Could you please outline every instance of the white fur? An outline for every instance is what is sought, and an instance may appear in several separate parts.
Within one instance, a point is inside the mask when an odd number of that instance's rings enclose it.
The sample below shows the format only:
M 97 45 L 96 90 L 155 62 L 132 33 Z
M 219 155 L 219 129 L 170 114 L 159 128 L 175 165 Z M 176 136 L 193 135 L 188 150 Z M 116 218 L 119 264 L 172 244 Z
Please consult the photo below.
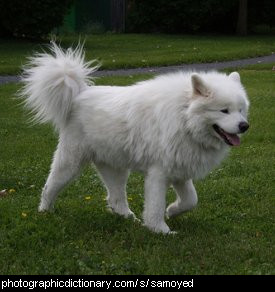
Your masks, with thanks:
M 244 90 L 240 82 L 239 74 L 235 72 L 228 76 L 217 72 L 203 73 L 178 73 L 165 75 L 130 86 L 121 87 L 113 86 L 94 86 L 90 81 L 89 76 L 97 68 L 89 67 L 89 63 L 85 63 L 81 49 L 63 51 L 53 43 L 51 54 L 38 55 L 31 59 L 29 68 L 25 69 L 24 86 L 22 93 L 26 101 L 26 105 L 36 113 L 35 118 L 40 122 L 51 121 L 59 133 L 59 141 L 52 164 L 50 173 L 42 193 L 39 211 L 45 211 L 51 208 L 59 191 L 77 175 L 86 163 L 94 163 L 108 191 L 107 199 L 109 208 L 115 212 L 126 217 L 135 217 L 128 205 L 126 191 L 126 184 L 129 172 L 135 170 L 145 172 L 145 204 L 143 216 L 144 224 L 153 231 L 169 233 L 170 229 L 165 222 L 166 194 L 167 187 L 172 184 L 177 194 L 177 200 L 167 208 L 167 216 L 172 217 L 195 207 L 197 203 L 197 195 L 191 179 L 203 178 L 212 168 L 218 165 L 228 152 L 229 147 L 212 128 L 214 123 L 231 133 L 238 133 L 238 126 L 241 121 L 245 121 L 249 104 Z M 226 115 L 219 111 L 225 108 L 230 108 L 230 113 Z

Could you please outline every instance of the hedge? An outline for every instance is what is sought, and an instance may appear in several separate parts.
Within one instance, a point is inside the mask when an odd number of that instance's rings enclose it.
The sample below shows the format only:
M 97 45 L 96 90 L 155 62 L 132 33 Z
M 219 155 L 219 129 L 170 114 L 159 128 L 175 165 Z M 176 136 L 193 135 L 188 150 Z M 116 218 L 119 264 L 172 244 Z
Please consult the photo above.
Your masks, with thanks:
M 52 30 L 54 28 L 62 25 L 65 15 L 72 4 L 74 0 L 4 0 L 0 2 L 0 35 L 34 39 L 40 39 L 48 35 Z
M 177 33 L 217 32 L 218 33 L 234 33 L 236 29 L 238 13 L 239 0 L 175 0 L 171 1 L 163 0 L 128 0 L 127 32 L 154 32 Z M 275 26 L 275 0 L 248 0 L 248 28 L 251 30 L 258 25 Z

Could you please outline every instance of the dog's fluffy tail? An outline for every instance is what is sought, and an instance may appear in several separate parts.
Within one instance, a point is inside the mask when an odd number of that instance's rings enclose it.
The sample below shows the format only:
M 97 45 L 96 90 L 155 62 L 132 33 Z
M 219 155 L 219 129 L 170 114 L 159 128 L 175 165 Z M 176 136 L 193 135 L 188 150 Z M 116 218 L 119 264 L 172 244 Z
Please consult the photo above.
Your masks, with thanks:
M 24 85 L 19 95 L 24 98 L 26 106 L 31 109 L 34 114 L 34 121 L 42 123 L 48 122 L 52 122 L 54 126 L 58 129 L 62 128 L 68 120 L 72 107 L 73 102 L 79 93 L 87 88 L 87 86 L 92 84 L 91 75 L 100 65 L 90 66 L 94 61 L 85 63 L 84 59 L 83 46 L 80 45 L 74 50 L 70 48 L 66 50 L 62 49 L 52 41 L 49 53 L 36 54 L 35 56 L 30 58 L 30 61 L 24 69 L 22 79 Z

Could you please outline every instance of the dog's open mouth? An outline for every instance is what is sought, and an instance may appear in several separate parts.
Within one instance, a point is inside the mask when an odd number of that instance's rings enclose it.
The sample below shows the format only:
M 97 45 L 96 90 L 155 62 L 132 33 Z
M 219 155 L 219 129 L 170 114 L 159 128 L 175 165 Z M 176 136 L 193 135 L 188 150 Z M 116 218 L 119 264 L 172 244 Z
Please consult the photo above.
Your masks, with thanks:
M 238 135 L 236 134 L 234 134 L 228 133 L 218 126 L 219 125 L 214 124 L 213 127 L 216 132 L 224 141 L 226 143 L 231 146 L 239 146 L 240 144 L 240 139 Z

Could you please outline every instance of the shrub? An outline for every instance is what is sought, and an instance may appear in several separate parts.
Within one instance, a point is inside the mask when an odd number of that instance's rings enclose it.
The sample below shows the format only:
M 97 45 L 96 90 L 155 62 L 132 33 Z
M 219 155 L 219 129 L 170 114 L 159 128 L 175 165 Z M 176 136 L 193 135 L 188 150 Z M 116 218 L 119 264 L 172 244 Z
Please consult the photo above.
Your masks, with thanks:
M 248 16 L 249 28 L 261 27 L 262 28 L 266 27 L 266 31 L 275 25 L 275 1 L 273 0 L 260 0 L 262 1 L 254 0 L 249 0 L 248 3 Z
M 175 0 L 171 1 L 163 0 L 128 0 L 128 11 L 127 28 L 128 32 L 155 32 L 178 33 L 214 32 L 231 33 L 235 33 L 237 23 L 239 0 Z M 275 25 L 275 0 L 248 0 L 248 28 L 250 31 L 255 27 L 263 24 L 271 27 Z
M 8 1 L 0 1 L 0 34 L 21 38 L 40 39 L 46 36 L 51 32 L 53 28 L 60 26 L 63 22 L 64 16 L 67 13 L 70 6 L 73 2 L 73 0 L 15 0 Z
M 128 31 L 137 32 L 161 32 L 176 33 L 189 32 L 193 33 L 203 31 L 233 31 L 232 24 L 237 18 L 238 0 L 234 0 L 230 1 L 226 0 L 175 0 L 171 1 L 163 0 L 131 0 L 129 6 L 129 10 L 127 22 Z

